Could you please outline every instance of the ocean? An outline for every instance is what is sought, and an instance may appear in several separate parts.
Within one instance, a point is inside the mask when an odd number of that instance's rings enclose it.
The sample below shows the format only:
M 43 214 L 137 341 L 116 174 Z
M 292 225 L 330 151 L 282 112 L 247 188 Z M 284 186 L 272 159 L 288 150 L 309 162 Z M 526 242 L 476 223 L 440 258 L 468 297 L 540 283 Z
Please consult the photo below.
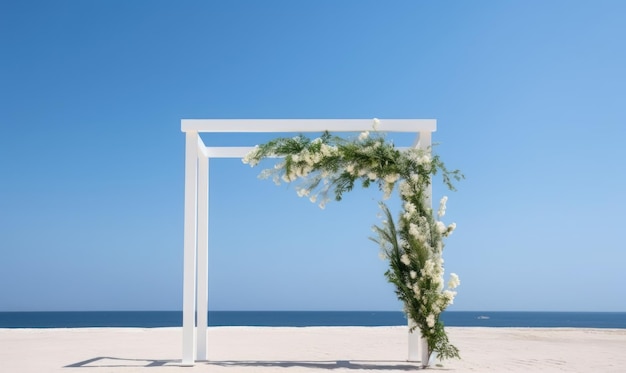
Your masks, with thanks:
M 317 326 L 387 326 L 406 325 L 407 321 L 402 312 L 384 311 L 209 311 L 209 326 L 292 326 L 296 327 Z M 0 328 L 71 328 L 94 327 L 176 327 L 182 325 L 182 311 L 99 311 L 97 312 L 0 312 Z M 446 326 L 461 327 L 556 327 L 579 328 L 613 328 L 626 329 L 626 312 L 491 312 L 447 311 L 442 314 L 442 320 Z

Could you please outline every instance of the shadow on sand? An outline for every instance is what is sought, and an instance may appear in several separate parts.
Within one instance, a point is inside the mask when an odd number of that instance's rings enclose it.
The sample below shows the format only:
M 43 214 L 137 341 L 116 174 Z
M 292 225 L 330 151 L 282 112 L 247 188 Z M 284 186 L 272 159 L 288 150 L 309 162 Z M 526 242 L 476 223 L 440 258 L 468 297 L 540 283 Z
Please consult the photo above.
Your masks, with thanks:
M 406 371 L 415 370 L 420 368 L 420 364 L 398 361 L 352 360 L 354 361 L 342 360 L 335 361 L 197 361 L 196 365 L 218 366 L 238 368 L 245 367 L 277 367 L 284 368 L 295 367 L 331 370 L 341 368 L 345 369 L 364 370 L 385 370 Z M 125 367 L 146 367 L 183 366 L 180 360 L 129 359 L 113 357 L 97 357 L 90 359 L 67 365 L 65 368 Z

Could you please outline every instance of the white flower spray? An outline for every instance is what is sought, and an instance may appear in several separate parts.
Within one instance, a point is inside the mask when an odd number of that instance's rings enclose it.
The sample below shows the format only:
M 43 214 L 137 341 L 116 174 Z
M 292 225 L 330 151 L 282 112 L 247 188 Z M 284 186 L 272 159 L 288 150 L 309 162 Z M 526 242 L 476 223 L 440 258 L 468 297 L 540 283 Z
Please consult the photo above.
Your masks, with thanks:
M 428 342 L 429 353 L 437 353 L 440 358 L 458 357 L 458 349 L 450 344 L 439 317 L 445 308 L 453 303 L 460 280 L 456 274 L 451 273 L 444 291 L 443 239 L 451 234 L 456 228 L 455 222 L 446 226 L 441 220 L 446 214 L 447 197 L 441 198 L 436 215 L 426 201 L 431 176 L 439 172 L 448 188 L 454 190 L 451 179 L 461 180 L 462 176 L 459 171 L 448 171 L 438 157 L 422 149 L 399 150 L 377 132 L 381 124 L 380 120 L 373 119 L 372 131 L 363 131 L 352 141 L 336 138 L 326 131 L 321 137 L 310 140 L 303 136 L 288 138 L 279 138 L 254 148 L 242 159 L 243 163 L 255 166 L 263 159 L 273 157 L 283 158 L 274 167 L 261 172 L 260 178 L 271 178 L 276 184 L 302 181 L 295 187 L 298 196 L 305 197 L 323 209 L 330 200 L 329 194 L 333 192 L 336 200 L 341 200 L 343 193 L 350 191 L 357 182 L 367 187 L 375 183 L 383 193 L 383 199 L 389 198 L 393 190 L 398 186 L 402 207 L 397 228 L 387 207 L 383 205 L 384 216 L 383 227 L 373 227 L 379 237 L 375 241 L 381 245 L 381 257 L 389 261 L 390 267 L 386 274 L 388 280 L 396 286 L 396 293 L 403 302 L 405 311 L 415 323 Z

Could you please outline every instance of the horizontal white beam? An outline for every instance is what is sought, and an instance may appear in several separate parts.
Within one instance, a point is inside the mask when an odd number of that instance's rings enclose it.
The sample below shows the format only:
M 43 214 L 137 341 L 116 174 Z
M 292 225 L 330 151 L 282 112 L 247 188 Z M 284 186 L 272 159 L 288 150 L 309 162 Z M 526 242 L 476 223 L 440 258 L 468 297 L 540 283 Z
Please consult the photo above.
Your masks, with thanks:
M 212 158 L 242 158 L 251 151 L 255 147 L 207 147 L 206 150 L 207 157 Z
M 252 150 L 255 148 L 253 147 L 206 147 L 202 152 L 203 155 L 208 158 L 242 158 Z M 413 147 L 398 147 L 398 150 L 402 150 L 413 149 Z
M 269 132 L 322 132 L 327 130 L 335 132 L 359 132 L 373 129 L 374 119 L 368 119 L 182 119 L 181 124 L 181 131 L 186 132 Z M 380 119 L 378 130 L 386 132 L 418 132 L 425 131 L 432 132 L 436 131 L 436 119 Z

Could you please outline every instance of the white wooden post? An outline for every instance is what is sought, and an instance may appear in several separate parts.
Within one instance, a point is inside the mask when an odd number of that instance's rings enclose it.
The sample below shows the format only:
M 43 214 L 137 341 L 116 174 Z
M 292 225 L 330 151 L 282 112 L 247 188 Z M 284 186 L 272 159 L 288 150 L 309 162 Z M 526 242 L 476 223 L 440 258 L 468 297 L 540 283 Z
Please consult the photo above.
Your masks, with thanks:
M 203 154 L 204 146 L 199 139 L 199 149 L 201 154 L 198 164 L 198 252 L 197 257 L 198 261 L 197 266 L 197 330 L 197 360 L 203 361 L 207 361 L 207 337 L 208 315 L 208 203 L 209 181 L 209 159 Z
M 417 324 L 408 316 L 408 326 L 409 330 L 408 341 L 408 361 L 412 362 L 416 362 L 420 361 L 420 331 L 418 327 L 415 331 L 411 332 L 410 331 L 411 328 Z
M 427 339 L 421 336 L 421 331 L 416 330 L 415 336 L 409 336 L 414 339 L 413 344 L 417 345 L 419 340 L 421 356 L 420 360 L 423 367 L 428 366 L 430 356 L 428 352 L 428 344 Z M 430 153 L 431 152 L 432 138 L 432 133 L 423 131 L 419 133 L 418 147 Z M 432 208 L 432 183 L 430 183 L 426 192 L 426 205 Z
M 195 335 L 196 269 L 197 238 L 196 234 L 197 228 L 197 187 L 198 165 L 198 133 L 194 131 L 187 131 L 186 136 L 185 169 L 184 236 L 184 246 L 183 263 L 184 267 L 183 282 L 183 350 L 182 365 L 193 365 L 195 360 Z

